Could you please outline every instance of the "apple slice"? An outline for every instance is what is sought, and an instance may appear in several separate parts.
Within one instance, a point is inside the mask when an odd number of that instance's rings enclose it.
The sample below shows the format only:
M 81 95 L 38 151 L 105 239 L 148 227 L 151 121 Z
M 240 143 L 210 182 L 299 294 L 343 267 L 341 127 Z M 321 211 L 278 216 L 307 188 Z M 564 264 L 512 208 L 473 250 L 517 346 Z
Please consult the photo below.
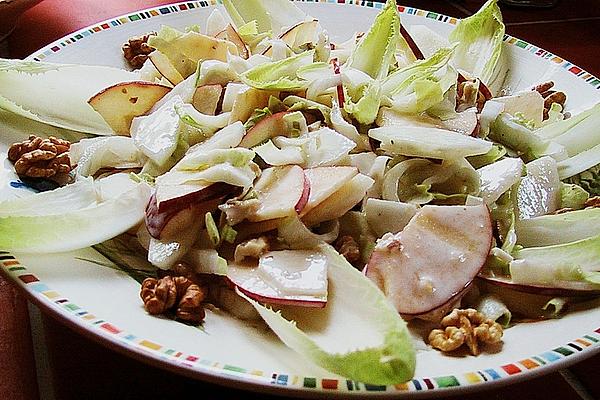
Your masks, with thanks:
M 218 60 L 224 62 L 228 62 L 228 54 L 238 55 L 238 49 L 235 44 L 228 40 L 224 40 L 202 34 L 196 32 L 190 31 L 179 37 L 176 41 L 176 45 L 179 51 L 196 63 L 201 60 Z
M 306 190 L 305 176 L 303 170 L 299 166 L 293 165 L 289 166 L 274 167 L 264 170 L 255 185 L 254 190 L 258 199 L 260 204 L 256 212 L 248 216 L 248 220 L 254 222 L 262 221 L 285 217 L 297 214 L 296 209 L 302 209 L 306 203 Z
M 327 300 L 327 257 L 323 254 L 314 251 L 304 250 L 284 250 L 268 252 L 259 258 L 258 266 L 229 265 L 227 275 L 231 283 L 247 296 L 257 301 L 275 304 L 309 307 L 325 307 Z
M 152 237 L 157 239 L 169 237 L 174 237 L 181 228 L 192 224 L 197 217 L 197 207 L 193 207 L 191 203 L 185 208 L 164 212 L 159 212 L 159 211 L 156 201 L 156 196 L 154 193 L 151 197 L 146 209 L 145 216 L 145 221 L 148 231 Z
M 190 224 L 184 227 L 179 227 L 176 237 L 171 236 L 165 239 L 158 239 L 151 236 L 148 249 L 148 261 L 153 265 L 161 269 L 168 270 L 184 256 L 190 249 L 196 240 L 202 226 Z
M 386 126 L 429 127 L 449 130 L 469 136 L 474 136 L 478 129 L 479 125 L 478 126 L 477 110 L 473 108 L 456 114 L 454 118 L 443 120 L 429 116 L 425 114 L 419 115 L 400 113 L 387 108 L 382 108 L 377 120 L 378 126 Z
M 368 189 L 373 185 L 374 180 L 367 175 L 357 174 L 351 180 L 347 182 L 338 190 L 304 215 L 302 221 L 308 226 L 313 226 L 325 221 L 327 221 L 341 217 L 343 215 L 357 204 L 362 201 L 366 194 Z
M 319 25 L 318 20 L 312 20 L 300 22 L 290 28 L 278 37 L 294 51 L 300 48 L 303 44 L 312 43 L 315 39 Z M 272 56 L 272 46 L 268 46 L 261 54 L 270 57 Z
M 259 90 L 248 86 L 238 90 L 233 101 L 229 122 L 230 124 L 237 121 L 244 123 L 247 121 L 256 109 L 267 107 L 269 98 L 274 93 L 270 91 Z
M 300 214 L 301 217 L 305 215 L 311 210 L 341 188 L 355 176 L 358 174 L 358 168 L 349 166 L 333 166 L 331 167 L 319 167 L 304 170 L 304 174 L 308 182 L 310 189 L 310 193 L 307 201 Z
M 404 27 L 402 24 L 400 27 L 400 33 L 403 38 L 413 53 L 415 59 L 419 60 L 423 60 L 426 58 L 425 57 L 412 37 L 409 33 Z
M 209 85 L 204 85 L 195 89 L 192 100 L 192 104 L 196 110 L 205 115 L 216 115 L 217 111 L 222 100 L 222 96 L 224 89 L 222 85 L 218 84 L 213 84 Z
M 518 292 L 534 294 L 546 296 L 559 297 L 570 297 L 595 296 L 600 295 L 600 288 L 596 285 L 590 284 L 586 282 L 572 281 L 564 281 L 560 283 L 560 287 L 551 287 L 532 284 L 516 283 L 507 277 L 493 276 L 479 274 L 478 278 L 484 281 L 488 284 L 496 286 L 502 289 L 511 290 Z
M 249 238 L 253 238 L 267 232 L 274 231 L 279 227 L 283 220 L 284 219 L 274 219 L 257 222 L 244 221 L 234 226 L 237 232 L 236 241 L 242 241 Z
M 111 128 L 117 133 L 123 135 L 129 135 L 130 128 L 133 118 L 147 113 L 157 101 L 164 97 L 172 88 L 157 83 L 144 81 L 134 81 L 132 82 L 122 82 L 108 87 L 93 96 L 88 100 L 88 104 L 97 111 Z
M 237 47 L 239 55 L 244 59 L 248 59 L 250 54 L 248 49 L 246 45 L 238 33 L 232 25 L 228 24 L 226 28 L 215 35 L 215 38 L 228 40 L 233 43 Z
M 155 49 L 148 57 L 151 62 L 159 73 L 172 84 L 176 85 L 182 82 L 184 78 L 178 70 L 173 65 L 167 56 L 159 51 Z
M 492 224 L 488 208 L 484 204 L 475 206 L 425 206 L 417 212 L 406 227 L 399 234 L 386 234 L 378 241 L 367 266 L 366 276 L 375 282 L 401 314 L 415 317 L 432 312 L 446 304 L 451 300 L 457 300 L 457 296 L 471 283 L 487 259 L 492 243 Z
M 163 184 L 156 185 L 156 201 L 159 212 L 167 212 L 184 208 L 190 204 L 197 203 L 216 198 L 221 198 L 236 191 L 236 187 L 222 182 L 210 183 L 212 182 L 197 181 L 199 182 L 173 185 Z
M 251 148 L 268 140 L 277 136 L 286 136 L 287 126 L 283 117 L 290 112 L 284 111 L 266 117 L 261 120 L 249 130 L 243 138 L 240 144 L 241 147 Z
M 189 192 L 187 187 L 192 185 L 181 185 L 183 192 L 179 192 L 181 196 L 172 198 L 166 204 L 163 200 L 161 209 L 157 201 L 157 193 L 155 192 L 151 197 L 145 212 L 145 220 L 148 231 L 152 237 L 161 239 L 173 237 L 176 237 L 180 229 L 188 225 L 194 224 L 198 216 L 210 211 L 214 211 L 223 202 L 226 195 L 230 193 L 232 186 L 225 184 L 222 187 L 216 183 L 198 190 L 197 188 L 203 185 L 198 185 L 195 192 Z

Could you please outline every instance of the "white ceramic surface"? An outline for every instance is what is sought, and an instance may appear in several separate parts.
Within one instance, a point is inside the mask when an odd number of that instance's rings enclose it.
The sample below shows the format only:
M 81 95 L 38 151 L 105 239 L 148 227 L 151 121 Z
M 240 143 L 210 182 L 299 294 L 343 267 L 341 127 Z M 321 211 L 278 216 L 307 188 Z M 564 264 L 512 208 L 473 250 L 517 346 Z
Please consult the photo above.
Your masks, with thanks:
M 103 258 L 89 249 L 72 253 L 39 256 L 15 254 L 16 261 L 6 254 L 0 254 L 1 270 L 12 278 L 40 305 L 83 333 L 137 358 L 198 378 L 256 390 L 311 396 L 343 394 L 410 397 L 480 389 L 531 377 L 570 364 L 600 351 L 600 302 L 584 310 L 571 312 L 560 319 L 517 325 L 505 331 L 503 350 L 493 354 L 485 353 L 477 357 L 450 357 L 433 350 L 419 350 L 415 380 L 395 387 L 374 387 L 347 381 L 314 365 L 286 347 L 264 325 L 252 326 L 220 312 L 208 312 L 203 331 L 169 320 L 148 316 L 139 299 L 139 284 L 126 274 L 79 259 Z M 129 37 L 158 29 L 162 23 L 180 28 L 205 21 L 212 8 L 205 2 L 191 2 L 195 7 L 170 6 L 133 14 L 148 18 L 118 18 L 92 27 L 81 30 L 48 46 L 29 58 L 52 62 L 99 64 L 125 67 L 119 47 Z M 594 85 L 589 73 L 570 71 L 571 65 L 533 46 L 507 38 L 506 49 L 509 54 L 512 69 L 506 85 L 513 90 L 552 78 L 561 90 L 578 95 L 569 97 L 568 109 L 578 111 L 600 101 L 599 82 Z M 356 30 L 366 30 L 378 10 L 373 7 L 321 2 L 317 3 L 299 3 L 300 7 L 319 19 L 335 40 L 347 39 Z M 424 24 L 443 34 L 448 34 L 453 28 L 452 19 L 408 8 L 400 8 L 403 24 Z M 55 132 L 38 124 L 22 120 L 15 124 L 3 123 L 2 149 L 21 133 L 38 131 Z M 24 189 L 9 188 L 15 177 L 5 170 L 0 177 L 1 198 Z M 171 9 L 168 14 L 160 9 Z M 5 161 L 5 169 L 11 166 Z

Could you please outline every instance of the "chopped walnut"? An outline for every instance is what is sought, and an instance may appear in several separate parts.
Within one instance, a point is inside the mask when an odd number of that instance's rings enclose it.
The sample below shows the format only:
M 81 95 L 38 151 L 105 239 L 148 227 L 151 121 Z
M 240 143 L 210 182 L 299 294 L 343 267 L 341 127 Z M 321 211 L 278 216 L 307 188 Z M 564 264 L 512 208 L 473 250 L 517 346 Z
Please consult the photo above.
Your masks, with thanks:
M 486 343 L 491 344 L 500 342 L 503 334 L 503 330 L 500 324 L 486 317 L 481 313 L 474 309 L 455 309 L 441 320 L 441 329 L 435 329 L 431 331 L 428 338 L 430 345 L 444 352 L 453 351 L 466 344 L 472 354 L 476 355 L 480 354 L 479 343 Z
M 549 111 L 553 103 L 558 103 L 563 109 L 567 99 L 565 92 L 552 90 L 554 86 L 553 80 L 537 85 L 531 89 L 537 91 L 544 99 L 543 121 L 549 118 Z
M 536 91 L 541 94 L 542 94 L 548 91 L 554 86 L 554 82 L 552 81 L 548 81 L 537 85 L 531 88 L 531 90 Z
M 595 197 L 590 197 L 584 204 L 584 208 L 596 208 L 600 207 L 600 196 L 593 196 Z
M 566 207 L 564 208 L 558 209 L 550 214 L 555 215 L 557 215 L 562 214 L 573 211 L 575 210 L 572 208 Z
M 241 200 L 229 199 L 226 203 L 219 206 L 219 209 L 225 214 L 227 222 L 232 226 L 237 224 L 241 222 L 248 217 L 256 214 L 262 203 L 257 199 L 253 199 Z
M 122 47 L 124 57 L 128 62 L 133 69 L 137 69 L 141 68 L 151 52 L 155 50 L 153 47 L 147 44 L 149 36 L 154 35 L 154 33 L 150 33 L 139 37 L 133 37 L 128 40 Z
M 241 243 L 237 246 L 235 250 L 234 257 L 235 262 L 241 262 L 247 257 L 258 259 L 261 255 L 269 251 L 270 245 L 268 239 L 264 236 L 259 236 L 261 237 L 248 240 Z
M 481 82 L 478 80 L 465 80 L 457 84 L 456 108 L 459 112 L 472 107 L 477 107 L 477 111 L 481 111 L 487 99 L 484 93 L 480 88 Z
M 12 144 L 8 151 L 8 159 L 14 163 L 16 173 L 21 176 L 33 178 L 49 178 L 58 175 L 68 174 L 71 170 L 70 158 L 69 157 L 70 142 L 51 136 L 46 140 L 34 135 L 30 135 L 28 139 L 22 142 Z
M 360 248 L 358 244 L 351 235 L 344 235 L 337 239 L 334 245 L 335 249 L 349 262 L 353 265 L 361 260 Z
M 199 322 L 203 320 L 205 316 L 205 312 L 203 306 L 203 302 L 207 295 L 207 291 L 206 287 L 196 284 L 191 280 L 183 276 L 166 276 L 160 279 L 148 278 L 143 281 L 140 296 L 143 300 L 145 309 L 152 315 L 163 314 L 173 309 L 177 318 L 189 322 Z

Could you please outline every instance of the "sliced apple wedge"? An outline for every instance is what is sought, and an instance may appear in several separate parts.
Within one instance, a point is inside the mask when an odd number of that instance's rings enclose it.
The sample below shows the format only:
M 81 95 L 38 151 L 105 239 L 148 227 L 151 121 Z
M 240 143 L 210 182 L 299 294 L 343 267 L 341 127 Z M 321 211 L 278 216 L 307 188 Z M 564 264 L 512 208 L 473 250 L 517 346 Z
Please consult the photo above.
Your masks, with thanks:
M 303 170 L 298 166 L 292 165 L 290 166 L 273 167 L 264 170 L 261 176 L 255 185 L 254 189 L 260 204 L 256 212 L 248 216 L 248 220 L 254 222 L 263 221 L 295 215 L 298 209 L 303 209 L 302 202 L 306 202 L 306 190 L 305 176 Z
M 237 188 L 226 183 L 220 182 L 213 183 L 209 182 L 198 181 L 189 183 L 169 185 L 170 184 L 162 184 L 156 185 L 156 199 L 159 212 L 166 212 L 184 208 L 193 203 L 198 203 L 207 200 L 224 197 L 225 195 L 233 193 Z
M 167 204 L 163 201 L 161 209 L 157 203 L 157 193 L 152 195 L 145 211 L 145 221 L 148 231 L 152 237 L 159 239 L 172 238 L 176 239 L 179 231 L 189 225 L 197 225 L 198 217 L 208 212 L 215 211 L 219 205 L 223 202 L 226 195 L 230 189 L 229 185 L 223 186 L 215 184 L 190 193 L 186 192 L 187 188 L 183 188 L 183 195 L 172 199 Z M 212 189 L 213 185 L 218 185 Z M 222 192 L 218 188 L 222 188 Z
M 235 95 L 232 106 L 229 122 L 230 124 L 237 121 L 245 123 L 256 109 L 267 107 L 269 98 L 274 93 L 269 91 L 259 90 L 248 86 L 239 89 Z
M 258 301 L 275 304 L 311 307 L 325 307 L 327 300 L 327 257 L 319 252 L 307 250 L 283 250 L 269 252 L 260 257 L 258 266 L 229 265 L 227 275 L 231 283 L 247 296 Z
M 97 111 L 111 128 L 117 133 L 121 135 L 129 135 L 130 128 L 133 118 L 147 113 L 157 101 L 164 97 L 171 89 L 166 86 L 152 82 L 142 81 L 127 82 L 119 83 L 108 87 L 96 94 L 88 100 L 88 104 Z
M 284 111 L 266 117 L 261 120 L 252 127 L 248 131 L 241 141 L 240 146 L 243 147 L 251 148 L 276 136 L 285 136 L 285 132 L 287 131 L 285 121 L 283 117 L 290 112 Z
M 149 59 L 159 73 L 172 84 L 176 85 L 182 82 L 184 78 L 180 72 L 174 66 L 166 55 L 157 50 L 155 50 L 149 55 Z
M 341 188 L 355 176 L 358 174 L 357 168 L 348 166 L 334 166 L 332 167 L 320 167 L 303 170 L 308 182 L 310 189 L 310 193 L 307 201 L 300 214 L 301 218 L 311 210 Z
M 228 54 L 238 55 L 238 49 L 235 44 L 228 40 L 224 40 L 202 34 L 196 32 L 190 31 L 178 38 L 176 44 L 179 50 L 186 56 L 195 62 L 202 60 L 218 60 L 224 62 L 228 61 Z
M 157 239 L 174 237 L 181 228 L 192 224 L 198 216 L 197 208 L 191 203 L 185 208 L 170 210 L 166 212 L 159 212 L 156 200 L 156 195 L 152 195 L 145 212 L 145 221 L 148 231 L 152 237 Z
M 312 20 L 310 21 L 303 21 L 291 27 L 279 36 L 280 39 L 289 46 L 292 51 L 299 49 L 303 44 L 310 43 L 315 41 L 319 24 L 318 20 Z M 272 46 L 268 46 L 261 54 L 270 57 L 272 56 Z
M 222 97 L 224 90 L 223 86 L 219 84 L 213 84 L 209 85 L 204 85 L 195 89 L 192 100 L 192 104 L 196 110 L 205 115 L 216 115 L 219 106 L 222 101 Z
M 218 39 L 222 39 L 227 40 L 233 43 L 237 47 L 240 57 L 248 60 L 250 53 L 246 45 L 238 33 L 232 25 L 228 23 L 227 27 L 214 36 Z
M 343 215 L 357 204 L 361 202 L 368 190 L 373 185 L 374 180 L 367 175 L 357 174 L 351 180 L 346 183 L 338 190 L 304 215 L 302 221 L 308 226 L 313 226 L 325 221 L 327 221 L 341 217 Z
M 196 240 L 202 226 L 198 225 L 190 225 L 178 228 L 177 236 L 164 239 L 158 239 L 151 236 L 148 249 L 148 261 L 153 265 L 161 269 L 168 270 L 184 256 L 190 249 Z
M 486 261 L 492 242 L 492 224 L 488 208 L 484 205 L 476 206 L 426 206 L 419 210 L 406 227 L 399 234 L 387 234 L 378 240 L 376 247 L 367 265 L 366 276 L 375 282 L 402 315 L 417 317 L 431 312 L 456 299 L 473 280 Z

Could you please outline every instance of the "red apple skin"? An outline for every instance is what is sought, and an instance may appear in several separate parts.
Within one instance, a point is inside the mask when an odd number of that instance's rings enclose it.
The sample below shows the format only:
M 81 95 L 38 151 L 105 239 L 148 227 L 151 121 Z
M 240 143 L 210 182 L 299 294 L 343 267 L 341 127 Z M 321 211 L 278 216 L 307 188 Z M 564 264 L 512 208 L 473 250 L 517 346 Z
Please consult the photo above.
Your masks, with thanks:
M 400 32 L 402 36 L 405 40 L 412 51 L 416 59 L 420 60 L 424 60 L 425 58 L 422 52 L 417 45 L 406 29 L 401 24 L 400 28 Z
M 345 103 L 345 97 L 342 84 L 341 84 L 337 86 L 337 92 L 338 102 L 341 108 Z M 337 58 L 333 58 L 330 62 L 331 62 L 333 68 L 334 74 L 338 75 L 341 74 L 341 71 L 339 62 Z
M 151 197 L 146 209 L 145 216 L 145 221 L 148 231 L 153 238 L 160 239 L 170 236 L 171 227 L 176 230 L 182 225 L 186 225 L 192 222 L 195 215 L 195 210 L 192 203 L 188 203 L 188 207 L 165 212 L 159 212 L 154 193 Z
M 283 111 L 264 118 L 246 132 L 239 145 L 240 147 L 251 148 L 272 138 L 278 136 L 286 136 L 285 128 L 285 124 L 282 117 L 289 113 L 288 111 Z
M 238 49 L 240 56 L 245 59 L 249 59 L 249 51 L 246 45 L 241 38 L 238 33 L 233 26 L 229 24 L 226 29 L 228 37 L 228 39 L 234 43 Z
M 157 205 L 155 192 L 151 197 L 145 211 L 145 223 L 148 231 L 153 238 L 164 240 L 168 238 L 175 238 L 182 227 L 195 223 L 198 218 L 208 211 L 214 211 L 230 192 L 224 193 L 219 193 L 212 191 L 207 191 L 211 196 L 200 196 L 196 195 L 199 191 L 185 196 L 176 203 L 171 203 L 171 207 L 167 207 L 162 211 Z
M 158 213 L 167 213 L 185 208 L 190 204 L 203 202 L 203 201 L 222 197 L 227 195 L 231 195 L 240 189 L 222 182 L 216 182 L 207 187 L 204 187 L 199 190 L 190 189 L 190 191 L 181 193 L 181 195 L 161 201 L 158 207 Z
M 441 320 L 445 316 L 454 308 L 458 305 L 460 301 L 468 292 L 473 284 L 474 280 L 470 280 L 462 289 L 451 297 L 444 303 L 429 310 L 416 314 L 412 314 L 402 313 L 401 315 L 403 318 L 408 320 L 413 319 L 419 319 L 428 321 L 437 322 Z
M 542 295 L 544 296 L 563 297 L 583 297 L 600 295 L 600 289 L 588 289 L 566 288 L 557 288 L 523 284 L 514 283 L 506 278 L 487 276 L 483 274 L 479 274 L 477 278 L 489 284 L 497 286 L 506 289 L 513 290 L 519 292 Z
M 247 290 L 242 287 L 237 285 L 230 280 L 231 284 L 241 292 L 247 296 L 252 299 L 263 303 L 283 305 L 290 306 L 294 306 L 316 308 L 324 308 L 328 302 L 317 300 L 313 301 L 278 298 L 266 297 L 256 293 Z
M 304 175 L 304 186 L 302 194 L 300 198 L 295 206 L 295 210 L 299 215 L 304 208 L 308 201 L 310 194 L 310 183 L 308 179 L 307 180 L 306 175 Z

